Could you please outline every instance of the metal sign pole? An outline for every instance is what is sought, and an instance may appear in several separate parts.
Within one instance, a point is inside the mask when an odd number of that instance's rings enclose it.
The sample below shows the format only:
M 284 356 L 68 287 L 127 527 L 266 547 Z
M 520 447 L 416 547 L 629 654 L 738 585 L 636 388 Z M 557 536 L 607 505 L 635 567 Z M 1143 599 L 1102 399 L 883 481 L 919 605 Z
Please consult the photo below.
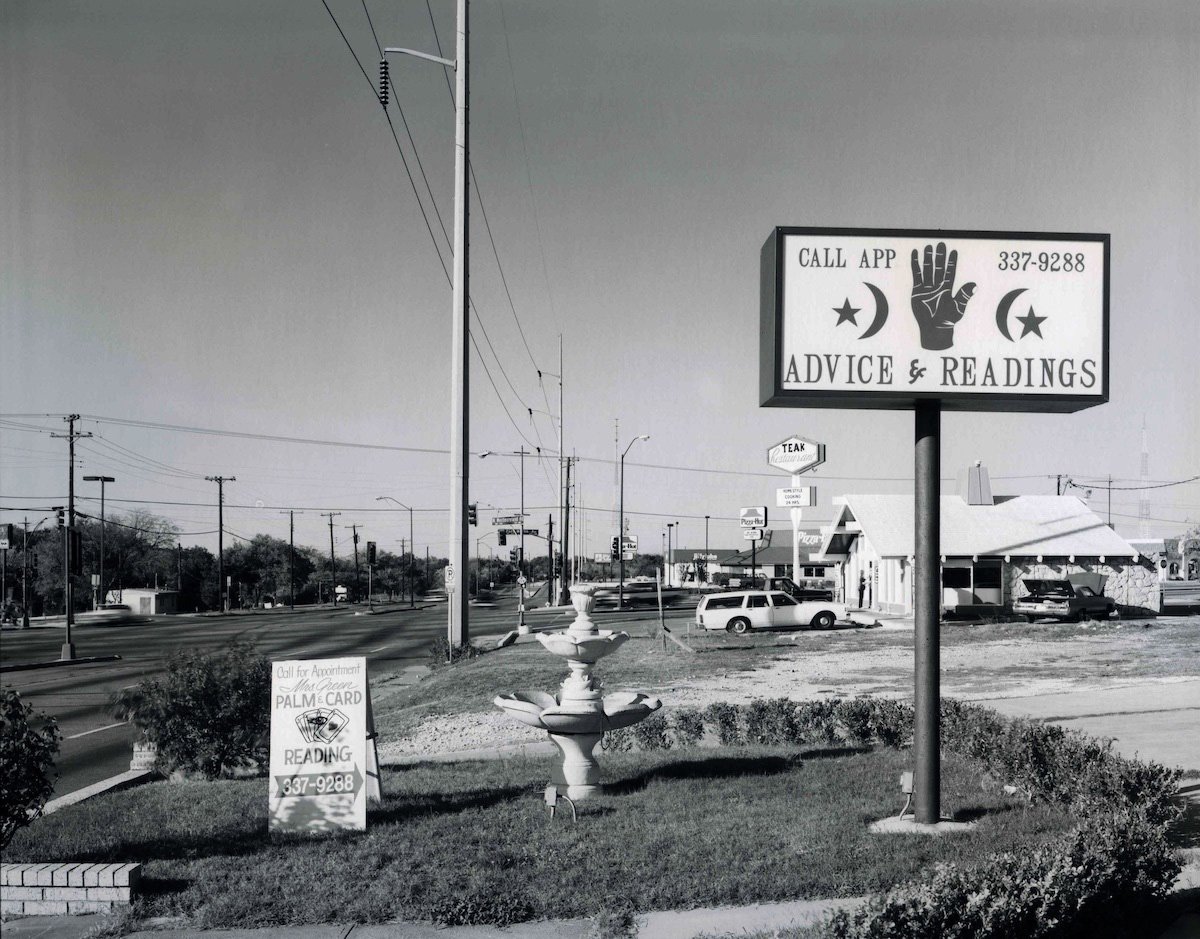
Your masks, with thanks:
M 941 402 L 937 399 L 918 401 L 915 407 L 915 520 L 914 530 L 915 710 L 914 747 L 916 781 L 915 818 L 918 823 L 937 824 L 940 820 L 940 653 L 939 645 L 940 583 L 940 432 Z

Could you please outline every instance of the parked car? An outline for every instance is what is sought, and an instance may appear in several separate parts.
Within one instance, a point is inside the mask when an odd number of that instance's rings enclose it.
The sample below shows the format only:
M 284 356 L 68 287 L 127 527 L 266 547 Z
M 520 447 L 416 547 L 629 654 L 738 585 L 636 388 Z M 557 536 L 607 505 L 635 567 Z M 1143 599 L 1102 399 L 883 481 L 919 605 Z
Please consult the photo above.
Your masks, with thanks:
M 1076 621 L 1086 617 L 1114 617 L 1119 613 L 1115 601 L 1098 593 L 1093 587 L 1082 583 L 1074 583 L 1069 579 L 1046 579 L 1022 578 L 1028 595 L 1013 601 L 1013 612 L 1024 616 L 1029 623 L 1041 618 Z
M 738 634 L 757 628 L 809 627 L 826 629 L 831 627 L 839 620 L 848 619 L 845 605 L 822 600 L 809 600 L 799 601 L 782 591 L 747 590 L 711 594 L 702 598 L 697 606 L 696 625 L 708 630 L 726 629 Z

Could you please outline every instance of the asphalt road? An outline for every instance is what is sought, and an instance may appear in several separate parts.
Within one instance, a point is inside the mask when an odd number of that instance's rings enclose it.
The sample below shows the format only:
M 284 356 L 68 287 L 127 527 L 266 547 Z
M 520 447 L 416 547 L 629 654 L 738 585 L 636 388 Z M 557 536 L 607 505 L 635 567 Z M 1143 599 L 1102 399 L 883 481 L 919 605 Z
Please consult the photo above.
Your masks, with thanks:
M 63 738 L 57 763 L 59 775 L 54 795 L 61 796 L 128 770 L 136 731 L 131 725 L 115 722 L 106 706 L 112 692 L 163 672 L 169 655 L 177 649 L 220 649 L 236 638 L 247 638 L 272 659 L 365 656 L 374 675 L 426 664 L 430 642 L 446 632 L 445 602 L 421 602 L 413 610 L 403 604 L 377 605 L 375 615 L 362 615 L 362 607 L 256 611 L 225 616 L 195 615 L 140 617 L 128 625 L 75 624 L 71 633 L 78 658 L 120 656 L 119 660 L 4 672 L 2 684 L 15 688 L 29 704 L 57 719 Z M 0 643 L 0 665 L 9 667 L 57 661 L 65 632 L 60 619 L 25 630 L 4 629 Z M 495 603 L 471 608 L 470 621 L 471 636 L 499 635 L 517 627 L 516 599 L 510 595 L 500 595 Z M 527 621 L 534 625 L 570 622 L 565 611 L 536 608 L 545 593 L 528 601 Z

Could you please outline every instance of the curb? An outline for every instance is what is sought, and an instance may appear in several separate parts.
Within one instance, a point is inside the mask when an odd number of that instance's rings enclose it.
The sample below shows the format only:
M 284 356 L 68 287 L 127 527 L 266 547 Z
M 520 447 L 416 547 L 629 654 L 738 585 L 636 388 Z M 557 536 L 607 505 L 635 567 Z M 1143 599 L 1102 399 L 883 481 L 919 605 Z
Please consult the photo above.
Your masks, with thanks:
M 55 667 L 80 665 L 116 661 L 121 659 L 121 655 L 108 655 L 110 656 L 89 657 L 66 660 L 57 660 L 46 662 L 16 664 L 0 666 L 0 673 L 48 668 Z
M 105 793 L 127 789 L 162 778 L 156 770 L 131 770 L 54 799 L 46 803 L 42 810 L 42 815 L 49 815 L 59 810 Z

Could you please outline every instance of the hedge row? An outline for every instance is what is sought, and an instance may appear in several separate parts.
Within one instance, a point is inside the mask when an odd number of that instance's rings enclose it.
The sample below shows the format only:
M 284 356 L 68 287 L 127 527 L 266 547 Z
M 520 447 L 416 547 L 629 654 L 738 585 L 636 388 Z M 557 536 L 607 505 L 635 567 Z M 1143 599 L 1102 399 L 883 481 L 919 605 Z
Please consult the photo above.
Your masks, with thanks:
M 1028 800 L 1055 803 L 1083 816 L 1134 806 L 1153 824 L 1171 822 L 1180 812 L 1175 796 L 1180 771 L 1119 756 L 1111 750 L 1111 742 L 1042 722 L 1004 717 L 992 709 L 944 698 L 941 703 L 941 748 L 976 760 L 989 775 L 1020 790 Z M 796 702 L 789 699 L 758 699 L 745 704 L 714 703 L 705 708 L 676 708 L 667 713 L 659 712 L 633 727 L 606 733 L 605 748 L 615 750 L 651 750 L 694 746 L 707 736 L 723 745 L 857 746 L 878 745 L 897 748 L 912 740 L 914 717 L 913 706 L 900 700 L 864 697 Z
M 988 708 L 944 699 L 941 704 L 942 749 L 975 759 L 989 775 L 1018 788 L 1029 799 L 1055 803 L 1081 817 L 1081 824 L 1067 835 L 1033 852 L 996 854 L 972 870 L 941 864 L 926 881 L 900 885 L 851 913 L 839 912 L 826 923 L 825 934 L 833 939 L 889 939 L 893 937 L 936 936 L 942 939 L 1106 935 L 1135 934 L 1141 910 L 1168 892 L 1181 867 L 1166 837 L 1183 811 L 1175 795 L 1181 771 L 1118 756 L 1109 742 L 1041 722 L 1007 718 Z M 896 700 L 859 697 L 801 702 L 786 699 L 756 700 L 742 706 L 718 702 L 703 709 L 681 708 L 658 714 L 631 728 L 605 735 L 609 749 L 692 747 L 707 736 L 724 745 L 768 744 L 801 746 L 870 745 L 901 747 L 913 737 L 913 706 Z

